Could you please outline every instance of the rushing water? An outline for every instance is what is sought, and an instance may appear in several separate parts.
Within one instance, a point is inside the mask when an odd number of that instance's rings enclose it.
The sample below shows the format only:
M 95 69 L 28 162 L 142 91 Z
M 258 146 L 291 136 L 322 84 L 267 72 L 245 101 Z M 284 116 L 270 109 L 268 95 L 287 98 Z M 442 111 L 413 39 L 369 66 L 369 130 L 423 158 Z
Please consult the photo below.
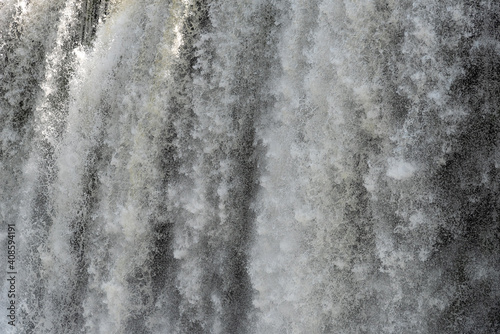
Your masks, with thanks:
M 67 334 L 76 333 L 190 333 L 270 334 L 361 333 L 500 333 L 500 70 L 500 3 L 492 0 L 0 0 L 0 196 L 2 283 L 0 332 L 5 333 Z M 8 224 L 16 224 L 16 298 L 8 299 Z M 9 299 L 16 304 L 15 327 L 8 323 Z

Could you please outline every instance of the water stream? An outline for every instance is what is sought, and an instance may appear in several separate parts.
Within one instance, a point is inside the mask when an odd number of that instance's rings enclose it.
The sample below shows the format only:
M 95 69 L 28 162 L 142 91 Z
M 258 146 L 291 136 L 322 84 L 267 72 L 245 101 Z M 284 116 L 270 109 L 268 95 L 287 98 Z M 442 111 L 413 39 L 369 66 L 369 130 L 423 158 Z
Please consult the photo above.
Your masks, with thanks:
M 68 334 L 75 333 L 109 334 L 212 333 L 248 334 L 385 333 L 500 333 L 500 169 L 500 4 L 492 0 L 140 0 L 0 0 L 0 242 L 2 319 L 0 333 Z M 8 240 L 15 240 L 16 297 L 9 296 Z M 9 301 L 15 301 L 15 326 L 9 322 Z M 9 237 L 7 225 L 15 226 L 15 237 Z

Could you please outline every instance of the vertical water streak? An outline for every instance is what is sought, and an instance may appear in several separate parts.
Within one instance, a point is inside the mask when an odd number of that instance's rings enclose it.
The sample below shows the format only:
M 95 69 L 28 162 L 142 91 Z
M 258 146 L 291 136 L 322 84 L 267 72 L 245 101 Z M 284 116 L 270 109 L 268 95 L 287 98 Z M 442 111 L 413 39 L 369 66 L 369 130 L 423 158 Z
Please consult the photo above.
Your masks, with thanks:
M 179 130 L 182 139 L 192 143 L 181 142 L 181 172 L 186 178 L 169 189 L 179 208 L 179 222 L 175 229 L 174 255 L 179 261 L 178 285 L 181 298 L 179 331 L 191 333 L 213 332 L 218 333 L 245 333 L 251 330 L 252 310 L 252 289 L 248 274 L 248 262 L 247 253 L 253 227 L 251 205 L 256 185 L 257 143 L 254 137 L 254 127 L 260 116 L 269 110 L 272 98 L 266 91 L 267 78 L 273 73 L 272 62 L 276 28 L 274 23 L 278 14 L 274 7 L 257 1 L 250 1 L 236 5 L 220 2 L 211 3 L 209 12 L 210 26 L 197 45 L 199 49 L 193 88 L 193 131 L 185 135 Z
M 36 256 L 31 256 L 43 238 L 49 214 L 47 184 L 51 182 L 51 164 L 55 132 L 60 125 L 59 119 L 48 119 L 44 110 L 57 99 L 64 99 L 67 76 L 71 61 L 68 57 L 72 50 L 64 47 L 75 42 L 71 40 L 72 26 L 72 11 L 75 4 L 71 2 L 65 8 L 63 3 L 56 1 L 46 4 L 20 1 L 16 3 L 7 2 L 2 9 L 2 83 L 2 125 L 3 137 L 2 161 L 3 191 L 2 202 L 11 204 L 2 209 L 3 223 L 16 224 L 18 230 L 18 265 L 23 269 L 18 282 L 24 288 L 18 292 L 21 317 L 30 319 L 39 316 L 34 309 L 28 317 L 21 307 L 31 308 L 23 297 L 33 294 L 40 298 L 43 293 L 40 286 L 30 292 L 29 286 L 38 266 Z M 37 209 L 33 218 L 29 209 L 32 205 Z M 54 114 L 60 113 L 62 108 L 54 108 Z M 52 138 L 45 140 L 44 135 Z M 20 263 L 19 258 L 26 259 Z
M 155 228 L 158 212 L 164 205 L 164 177 L 161 166 L 165 151 L 163 147 L 171 145 L 169 138 L 174 137 L 171 124 L 172 120 L 168 107 L 170 98 L 177 94 L 174 73 L 182 42 L 182 25 L 188 14 L 189 2 L 180 1 L 168 3 L 152 1 L 143 6 L 134 2 L 121 2 L 112 9 L 113 15 L 98 33 L 94 51 L 81 61 L 82 75 L 75 84 L 74 92 L 78 99 L 70 110 L 70 121 L 60 163 L 65 169 L 72 158 L 83 159 L 77 164 L 83 167 L 93 163 L 93 172 L 81 169 L 82 181 L 76 180 L 77 185 L 95 181 L 96 187 L 91 193 L 98 199 L 85 232 L 86 243 L 99 246 L 84 252 L 88 274 L 88 286 L 83 305 L 86 329 L 92 332 L 111 332 L 148 331 L 155 328 L 155 322 L 163 319 L 148 319 L 148 313 L 157 308 L 158 291 L 152 282 L 152 275 L 158 275 L 158 270 L 151 267 L 151 254 L 155 251 L 151 245 L 158 236 Z M 61 175 L 62 188 L 68 189 L 67 181 L 77 173 Z M 94 61 L 100 62 L 102 67 L 95 69 Z M 75 148 L 80 146 L 78 156 L 74 156 Z M 167 271 L 173 268 L 166 267 L 161 270 Z M 61 199 L 63 204 L 67 196 Z M 170 305 L 166 310 L 174 309 Z

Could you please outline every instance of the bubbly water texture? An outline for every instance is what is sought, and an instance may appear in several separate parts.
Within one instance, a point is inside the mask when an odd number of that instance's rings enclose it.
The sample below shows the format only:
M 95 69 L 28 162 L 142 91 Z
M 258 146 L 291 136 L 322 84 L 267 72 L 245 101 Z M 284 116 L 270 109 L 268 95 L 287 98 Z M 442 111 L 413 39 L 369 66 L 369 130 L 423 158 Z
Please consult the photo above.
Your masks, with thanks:
M 6 324 L 7 270 L 2 270 L 1 333 L 141 333 L 229 333 L 233 334 L 320 333 L 500 333 L 500 173 L 500 3 L 493 0 L 59 0 L 1 0 L 0 5 L 0 201 L 2 264 L 7 264 L 7 224 L 16 224 L 18 273 L 16 327 Z

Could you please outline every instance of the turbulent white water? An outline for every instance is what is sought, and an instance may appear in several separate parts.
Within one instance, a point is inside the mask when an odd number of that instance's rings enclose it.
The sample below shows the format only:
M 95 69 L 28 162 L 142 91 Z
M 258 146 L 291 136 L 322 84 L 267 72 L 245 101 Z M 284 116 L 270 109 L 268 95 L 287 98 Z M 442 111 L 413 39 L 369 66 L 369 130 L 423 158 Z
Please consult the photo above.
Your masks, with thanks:
M 1 274 L 1 333 L 257 333 L 500 333 L 500 179 L 500 4 L 492 0 L 240 0 L 1 0 L 0 5 L 0 160 Z M 16 298 L 8 297 L 8 225 L 16 224 Z M 8 323 L 9 301 L 15 301 L 15 327 Z

